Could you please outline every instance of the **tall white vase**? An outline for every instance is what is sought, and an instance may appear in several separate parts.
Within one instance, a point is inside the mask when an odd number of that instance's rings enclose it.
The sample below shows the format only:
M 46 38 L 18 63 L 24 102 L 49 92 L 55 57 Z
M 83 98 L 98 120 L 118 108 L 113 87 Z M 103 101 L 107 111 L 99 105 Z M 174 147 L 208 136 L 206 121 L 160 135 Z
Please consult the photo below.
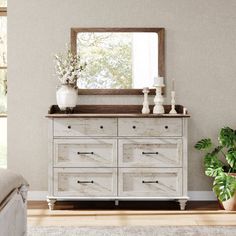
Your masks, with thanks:
M 66 108 L 71 108 L 71 109 L 75 107 L 77 103 L 78 91 L 78 90 L 70 86 L 66 85 L 61 85 L 61 87 L 57 90 L 56 94 L 57 104 L 61 110 L 66 110 Z

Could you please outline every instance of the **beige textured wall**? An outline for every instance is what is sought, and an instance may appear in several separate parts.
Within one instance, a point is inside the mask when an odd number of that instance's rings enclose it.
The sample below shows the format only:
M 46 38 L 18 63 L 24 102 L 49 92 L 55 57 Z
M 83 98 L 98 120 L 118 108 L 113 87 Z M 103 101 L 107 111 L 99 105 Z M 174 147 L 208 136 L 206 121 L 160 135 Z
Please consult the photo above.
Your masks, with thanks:
M 186 105 L 192 115 L 189 125 L 189 190 L 210 190 L 210 180 L 203 175 L 202 163 L 198 153 L 191 147 L 200 137 L 216 135 L 219 128 L 224 125 L 230 125 L 236 128 L 236 111 L 235 107 L 236 87 L 236 0 L 181 0 L 177 1 L 169 0 L 65 0 L 9 0 L 9 21 L 8 25 L 9 47 L 9 83 L 8 106 L 9 110 L 8 135 L 8 166 L 22 173 L 29 181 L 31 185 L 31 190 L 47 190 L 47 121 L 44 117 L 49 106 L 55 102 L 56 79 L 53 75 L 53 68 L 52 55 L 64 48 L 65 43 L 69 41 L 70 27 L 166 27 L 166 66 L 167 90 L 169 93 L 169 80 L 176 78 L 176 90 L 178 103 Z M 123 96 L 110 98 L 104 97 L 85 97 L 80 97 L 79 103 L 128 103 L 133 104 L 141 102 L 141 98 L 133 96 L 128 98 Z M 170 102 L 167 96 L 166 103 Z

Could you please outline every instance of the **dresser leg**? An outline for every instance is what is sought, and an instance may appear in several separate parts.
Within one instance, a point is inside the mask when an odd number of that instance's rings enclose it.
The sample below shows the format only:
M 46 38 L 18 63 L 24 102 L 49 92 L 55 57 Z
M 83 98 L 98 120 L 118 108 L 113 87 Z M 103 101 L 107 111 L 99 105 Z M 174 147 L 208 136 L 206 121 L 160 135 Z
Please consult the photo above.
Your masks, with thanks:
M 119 204 L 119 200 L 115 200 L 115 206 L 118 206 Z
M 186 205 L 187 201 L 186 199 L 179 199 L 178 201 L 180 206 L 180 210 L 185 210 Z
M 56 199 L 47 199 L 49 209 L 52 210 L 54 210 L 55 202 L 56 204 Z

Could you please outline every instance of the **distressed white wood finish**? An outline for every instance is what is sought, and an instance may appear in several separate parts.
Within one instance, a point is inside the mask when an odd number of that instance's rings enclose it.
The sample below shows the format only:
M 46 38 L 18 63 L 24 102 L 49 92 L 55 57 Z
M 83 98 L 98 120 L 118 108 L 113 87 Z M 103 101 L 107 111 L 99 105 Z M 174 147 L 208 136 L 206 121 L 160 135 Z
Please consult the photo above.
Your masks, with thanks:
M 69 119 L 61 118 L 59 119 L 54 119 L 54 136 L 58 136 L 58 137 L 62 136 L 67 136 L 71 137 L 73 136 L 77 137 L 80 136 L 116 136 L 117 134 L 117 119 L 115 118 L 91 118 Z
M 49 119 L 48 124 L 48 153 L 49 157 L 48 174 L 48 193 L 47 200 L 49 196 L 53 196 L 53 178 L 54 158 L 54 150 L 53 152 L 54 147 L 53 143 L 54 139 L 54 119 Z M 49 204 L 48 203 L 49 208 L 51 208 Z
M 185 209 L 185 205 L 188 199 L 187 192 L 187 117 L 141 117 L 125 118 L 118 115 L 112 114 L 114 118 L 77 117 L 59 118 L 49 118 L 49 185 L 48 204 L 50 209 L 53 209 L 56 201 L 71 200 L 112 200 L 116 201 L 125 200 L 174 200 L 179 201 L 181 209 Z M 96 153 L 96 159 L 94 154 L 77 155 L 77 151 L 86 152 L 92 152 Z M 153 181 L 158 177 L 158 183 L 143 183 L 139 181 Z M 146 154 L 141 152 L 154 152 L 157 151 L 159 155 Z M 93 183 L 77 183 L 78 180 L 85 181 L 93 181 Z
M 91 197 L 102 196 L 106 197 L 111 196 L 117 196 L 117 169 L 115 168 L 72 168 L 74 169 L 68 168 L 55 168 L 54 173 L 54 194 L 57 196 L 68 196 L 87 197 Z
M 188 198 L 188 165 L 188 119 L 184 118 L 183 119 L 183 138 L 182 136 L 183 142 L 183 162 L 182 166 L 183 176 L 183 196 L 186 196 L 187 200 Z M 183 207 L 185 210 L 186 201 L 184 207 Z
M 187 199 L 179 199 L 178 201 L 180 206 L 180 210 L 185 210 L 186 205 L 187 201 Z
M 117 167 L 117 140 L 115 139 L 71 139 L 54 139 L 54 167 Z
M 54 210 L 54 207 L 57 200 L 55 199 L 57 198 L 52 198 L 48 197 L 47 200 L 48 206 L 50 210 Z
M 176 119 L 170 118 L 159 119 L 157 118 L 119 118 L 118 121 L 118 135 L 128 137 L 126 136 L 147 137 L 165 137 L 182 136 L 182 119 L 180 118 L 174 118 Z
M 182 168 L 119 168 L 119 196 L 144 197 L 156 197 L 154 196 L 161 197 L 178 197 L 182 196 Z
M 182 167 L 182 139 L 175 139 L 119 139 L 119 166 L 122 167 Z

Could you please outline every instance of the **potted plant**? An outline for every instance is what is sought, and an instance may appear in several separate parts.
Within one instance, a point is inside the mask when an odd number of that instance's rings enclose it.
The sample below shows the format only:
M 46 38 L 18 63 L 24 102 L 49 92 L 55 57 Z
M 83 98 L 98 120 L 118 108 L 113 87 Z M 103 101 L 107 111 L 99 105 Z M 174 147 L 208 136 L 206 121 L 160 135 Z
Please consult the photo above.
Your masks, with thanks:
M 194 145 L 197 150 L 203 150 L 207 152 L 204 157 L 204 161 L 205 173 L 206 175 L 214 178 L 213 186 L 213 190 L 215 193 L 218 199 L 226 210 L 236 210 L 236 148 L 236 130 L 228 127 L 223 127 L 220 131 L 218 138 L 219 143 L 216 147 L 209 138 L 203 139 L 199 141 Z
M 71 109 L 76 106 L 77 101 L 78 91 L 77 83 L 78 77 L 81 71 L 83 71 L 86 65 L 86 63 L 81 63 L 79 55 L 74 55 L 69 48 L 67 51 L 65 54 L 60 53 L 55 55 L 55 70 L 59 80 L 61 83 L 61 85 L 56 94 L 57 99 L 57 103 L 60 109 L 65 111 L 67 107 Z

